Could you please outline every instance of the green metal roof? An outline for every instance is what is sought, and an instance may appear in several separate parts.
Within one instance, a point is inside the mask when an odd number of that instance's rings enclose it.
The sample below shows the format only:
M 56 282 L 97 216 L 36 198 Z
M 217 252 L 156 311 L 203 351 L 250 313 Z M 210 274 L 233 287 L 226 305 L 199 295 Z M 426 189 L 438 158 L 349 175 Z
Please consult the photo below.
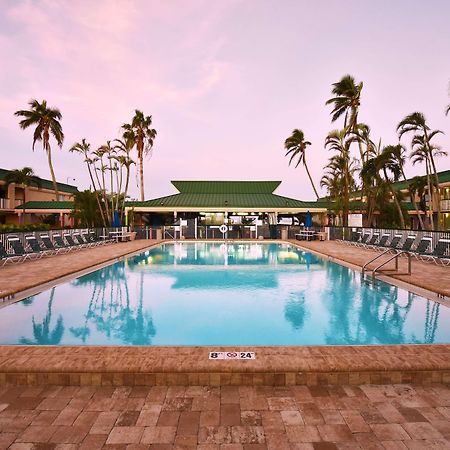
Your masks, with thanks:
M 439 179 L 439 183 L 443 183 L 450 182 L 450 170 L 439 172 L 437 174 Z M 393 187 L 397 190 L 407 189 L 408 185 L 411 180 L 412 179 L 409 179 L 405 181 L 400 181 L 393 184 Z
M 64 209 L 68 210 L 72 210 L 74 202 L 70 201 L 30 201 L 18 206 L 14 209 L 23 209 L 25 206 L 25 209 L 49 209 L 60 210 Z
M 281 183 L 281 181 L 173 181 L 171 182 L 180 193 L 211 194 L 271 194 Z
M 409 179 L 401 181 L 396 182 L 392 184 L 393 188 L 398 191 L 399 190 L 404 190 L 408 189 L 408 186 L 412 179 L 413 178 L 409 178 Z M 450 182 L 450 170 L 445 170 L 447 171 L 442 171 L 437 173 L 439 179 L 439 183 L 446 183 Z M 361 196 L 361 190 L 350 193 L 350 198 L 355 197 Z M 323 200 L 327 198 L 328 197 L 323 197 L 318 200 Z
M 308 202 L 298 200 L 269 193 L 211 193 L 207 194 L 195 193 L 181 193 L 173 195 L 150 200 L 142 202 L 127 202 L 127 206 L 146 207 L 150 207 L 155 208 L 159 207 L 176 208 L 184 207 L 193 208 L 216 208 L 219 210 L 222 208 L 246 208 L 250 210 L 254 210 L 260 208 L 326 208 L 326 203 Z
M 57 184 L 59 191 L 69 193 L 74 193 L 78 192 L 78 188 L 75 186 L 63 183 L 57 182 Z M 41 188 L 52 190 L 54 189 L 53 184 L 51 180 L 43 179 L 39 177 L 38 177 L 41 181 Z M 0 168 L 0 180 L 4 180 L 7 173 L 11 172 L 11 170 L 8 170 Z

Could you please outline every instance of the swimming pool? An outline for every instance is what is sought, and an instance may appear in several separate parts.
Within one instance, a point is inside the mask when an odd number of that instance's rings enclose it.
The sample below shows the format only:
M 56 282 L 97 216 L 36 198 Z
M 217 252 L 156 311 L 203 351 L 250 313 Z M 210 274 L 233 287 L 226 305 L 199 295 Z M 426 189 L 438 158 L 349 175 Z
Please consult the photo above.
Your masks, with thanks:
M 450 309 L 384 282 L 373 284 L 362 281 L 359 273 L 311 254 L 289 244 L 245 243 L 228 244 L 198 242 L 165 244 L 57 286 L 34 296 L 0 309 L 0 344 L 55 345 L 337 345 L 423 343 L 450 343 Z

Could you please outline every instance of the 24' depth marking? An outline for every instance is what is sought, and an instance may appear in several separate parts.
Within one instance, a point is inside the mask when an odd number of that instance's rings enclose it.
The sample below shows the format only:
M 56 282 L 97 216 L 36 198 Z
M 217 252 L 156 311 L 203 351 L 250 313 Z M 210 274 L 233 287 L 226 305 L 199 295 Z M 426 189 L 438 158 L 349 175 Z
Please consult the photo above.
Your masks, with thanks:
M 209 359 L 256 359 L 256 355 L 255 352 L 245 352 L 233 351 L 231 352 L 209 352 Z

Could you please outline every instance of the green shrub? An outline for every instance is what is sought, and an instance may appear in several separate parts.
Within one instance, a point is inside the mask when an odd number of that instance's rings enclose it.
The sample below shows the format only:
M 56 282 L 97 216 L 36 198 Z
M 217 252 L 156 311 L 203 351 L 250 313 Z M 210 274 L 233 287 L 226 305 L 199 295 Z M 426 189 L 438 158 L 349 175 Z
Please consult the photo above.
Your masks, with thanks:
M 51 229 L 51 226 L 47 224 L 40 223 L 38 224 L 27 224 L 23 225 L 9 224 L 0 224 L 0 233 L 4 233 L 34 231 L 45 231 Z

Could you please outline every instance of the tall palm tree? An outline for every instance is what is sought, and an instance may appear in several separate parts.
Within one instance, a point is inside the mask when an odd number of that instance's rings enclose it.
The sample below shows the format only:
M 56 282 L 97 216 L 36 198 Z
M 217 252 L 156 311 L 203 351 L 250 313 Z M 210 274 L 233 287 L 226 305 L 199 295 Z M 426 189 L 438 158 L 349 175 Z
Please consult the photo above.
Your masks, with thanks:
M 5 176 L 4 180 L 7 186 L 13 183 L 20 186 L 23 191 L 23 200 L 22 204 L 23 210 L 22 219 L 22 223 L 25 223 L 25 214 L 26 192 L 26 188 L 34 184 L 35 186 L 40 187 L 41 185 L 41 179 L 35 175 L 33 169 L 29 167 L 25 167 L 21 169 L 15 169 L 8 172 Z
M 432 145 L 430 141 L 435 136 L 442 133 L 442 131 L 438 130 L 431 131 L 423 114 L 419 112 L 414 112 L 404 118 L 397 126 L 397 130 L 400 140 L 404 134 L 413 132 L 415 138 L 418 134 L 423 136 L 423 149 L 427 158 L 429 161 L 433 182 L 431 185 L 432 190 L 429 192 L 431 205 L 433 202 L 434 193 L 436 198 L 436 208 L 438 216 L 438 227 L 441 227 L 442 218 L 440 201 L 439 180 L 434 158 L 437 147 Z
M 298 158 L 295 167 L 296 169 L 300 163 L 303 163 L 311 184 L 311 185 L 318 200 L 319 196 L 316 189 L 309 171 L 306 161 L 306 149 L 311 143 L 305 139 L 303 131 L 298 129 L 294 129 L 290 137 L 285 140 L 284 146 L 287 151 L 285 156 L 290 156 L 289 165 L 291 164 L 294 158 Z
M 152 116 L 145 116 L 143 112 L 139 110 L 135 110 L 135 114 L 130 124 L 123 124 L 122 127 L 124 131 L 123 137 L 134 140 L 137 152 L 137 155 L 139 163 L 140 191 L 141 201 L 145 201 L 144 186 L 144 157 L 151 152 L 157 133 L 155 129 L 151 128 L 152 122 Z
M 26 129 L 31 126 L 36 126 L 33 136 L 33 143 L 32 147 L 34 151 L 35 143 L 42 140 L 43 149 L 47 154 L 47 158 L 56 198 L 57 201 L 59 196 L 57 183 L 53 167 L 51 155 L 50 135 L 56 140 L 57 145 L 61 148 L 64 140 L 64 135 L 60 121 L 62 119 L 62 115 L 59 109 L 48 107 L 45 99 L 40 104 L 38 100 L 33 99 L 29 101 L 30 110 L 19 110 L 14 113 L 15 116 L 24 117 L 19 123 L 20 129 Z
M 370 128 L 366 126 L 365 130 L 360 127 L 358 123 L 358 116 L 360 104 L 361 94 L 363 87 L 363 82 L 357 83 L 352 75 L 346 74 L 337 82 L 332 84 L 332 93 L 334 96 L 326 101 L 326 105 L 332 105 L 332 122 L 334 122 L 342 116 L 344 116 L 344 129 L 346 134 L 353 134 L 360 139 L 354 139 L 350 142 L 357 142 L 358 146 L 361 166 L 363 166 L 368 156 L 363 150 L 363 139 L 362 135 L 366 134 L 365 138 L 369 139 Z M 362 193 L 361 197 L 362 205 L 364 205 L 364 198 L 366 189 L 363 182 L 361 189 Z

